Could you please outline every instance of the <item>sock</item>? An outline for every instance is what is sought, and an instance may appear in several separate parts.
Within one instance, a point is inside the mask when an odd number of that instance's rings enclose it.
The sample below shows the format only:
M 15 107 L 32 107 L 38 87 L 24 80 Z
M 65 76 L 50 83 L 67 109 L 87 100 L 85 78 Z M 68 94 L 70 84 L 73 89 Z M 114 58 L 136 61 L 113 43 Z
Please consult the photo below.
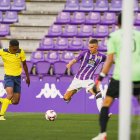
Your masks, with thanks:
M 108 118 L 109 108 L 107 107 L 102 107 L 100 114 L 99 120 L 101 129 L 101 133 L 107 132 L 106 131 L 107 124 L 109 117 Z
M 0 98 L 0 102 L 3 103 L 4 98 Z
M 10 103 L 11 105 L 11 100 L 10 100 L 6 98 L 4 99 L 3 100 L 2 107 L 1 108 L 0 115 L 4 115 L 9 105 Z
M 99 92 L 96 96 L 96 101 L 97 107 L 100 113 L 102 107 L 103 101 L 101 92 Z

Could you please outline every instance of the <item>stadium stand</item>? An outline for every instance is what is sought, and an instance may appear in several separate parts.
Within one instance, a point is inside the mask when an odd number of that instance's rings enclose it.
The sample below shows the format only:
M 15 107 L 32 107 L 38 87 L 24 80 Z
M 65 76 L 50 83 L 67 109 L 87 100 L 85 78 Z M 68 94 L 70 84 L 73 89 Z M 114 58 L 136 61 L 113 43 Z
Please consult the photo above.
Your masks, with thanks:
M 0 34 L 2 42 L 2 46 L 7 46 L 9 38 L 15 38 L 19 39 L 21 46 L 26 52 L 27 56 L 27 60 L 31 60 L 31 61 L 35 67 L 38 61 L 45 61 L 50 63 L 51 67 L 49 70 L 53 68 L 53 63 L 57 61 L 63 61 L 67 62 L 73 58 L 82 50 L 87 49 L 87 44 L 90 38 L 93 37 L 99 40 L 99 51 L 106 52 L 107 48 L 106 43 L 106 39 L 110 32 L 117 30 L 116 25 L 117 14 L 121 11 L 122 5 L 122 0 L 60 0 L 32 0 L 28 1 L 22 0 L 0 0 Z M 135 28 L 139 30 L 140 29 L 139 18 L 139 11 L 138 0 L 135 0 Z M 33 57 L 36 51 L 42 53 L 43 58 L 35 58 Z M 64 59 L 64 52 L 68 58 Z M 38 4 L 38 7 L 35 6 Z

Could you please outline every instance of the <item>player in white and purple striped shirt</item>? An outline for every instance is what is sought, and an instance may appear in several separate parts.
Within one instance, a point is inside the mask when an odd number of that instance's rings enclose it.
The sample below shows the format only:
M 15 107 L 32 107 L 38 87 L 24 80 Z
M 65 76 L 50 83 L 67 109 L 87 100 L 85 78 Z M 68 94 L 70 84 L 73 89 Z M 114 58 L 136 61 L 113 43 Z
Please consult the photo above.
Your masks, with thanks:
M 88 50 L 82 52 L 74 59 L 69 62 L 66 67 L 69 69 L 70 69 L 72 65 L 76 63 L 81 61 L 81 64 L 79 69 L 72 82 L 64 95 L 64 100 L 66 101 L 70 101 L 72 96 L 80 89 L 82 88 L 86 88 L 86 91 L 91 93 L 91 94 L 95 95 L 92 88 L 94 84 L 93 77 L 95 71 L 99 65 L 100 63 L 105 61 L 106 57 L 104 54 L 98 52 L 98 41 L 96 39 L 92 39 L 89 41 Z M 101 93 L 98 93 L 96 96 L 96 100 L 99 112 L 102 106 L 102 97 Z

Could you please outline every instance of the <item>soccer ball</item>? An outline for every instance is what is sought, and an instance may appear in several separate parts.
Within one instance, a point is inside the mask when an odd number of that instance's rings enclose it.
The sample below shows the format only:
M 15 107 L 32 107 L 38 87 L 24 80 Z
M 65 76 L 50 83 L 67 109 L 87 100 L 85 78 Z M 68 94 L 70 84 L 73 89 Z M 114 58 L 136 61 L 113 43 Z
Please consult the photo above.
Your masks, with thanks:
M 46 120 L 53 121 L 57 118 L 57 115 L 55 111 L 53 110 L 47 110 L 45 114 L 45 116 Z

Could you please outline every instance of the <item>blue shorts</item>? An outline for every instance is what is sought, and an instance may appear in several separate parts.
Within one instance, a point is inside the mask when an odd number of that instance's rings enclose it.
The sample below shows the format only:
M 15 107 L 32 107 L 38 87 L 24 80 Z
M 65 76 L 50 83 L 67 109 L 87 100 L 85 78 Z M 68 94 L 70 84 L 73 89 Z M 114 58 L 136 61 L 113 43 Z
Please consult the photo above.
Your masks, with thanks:
M 13 92 L 16 93 L 21 93 L 21 76 L 13 76 L 5 75 L 4 78 L 4 82 L 5 88 L 8 87 L 13 87 Z

